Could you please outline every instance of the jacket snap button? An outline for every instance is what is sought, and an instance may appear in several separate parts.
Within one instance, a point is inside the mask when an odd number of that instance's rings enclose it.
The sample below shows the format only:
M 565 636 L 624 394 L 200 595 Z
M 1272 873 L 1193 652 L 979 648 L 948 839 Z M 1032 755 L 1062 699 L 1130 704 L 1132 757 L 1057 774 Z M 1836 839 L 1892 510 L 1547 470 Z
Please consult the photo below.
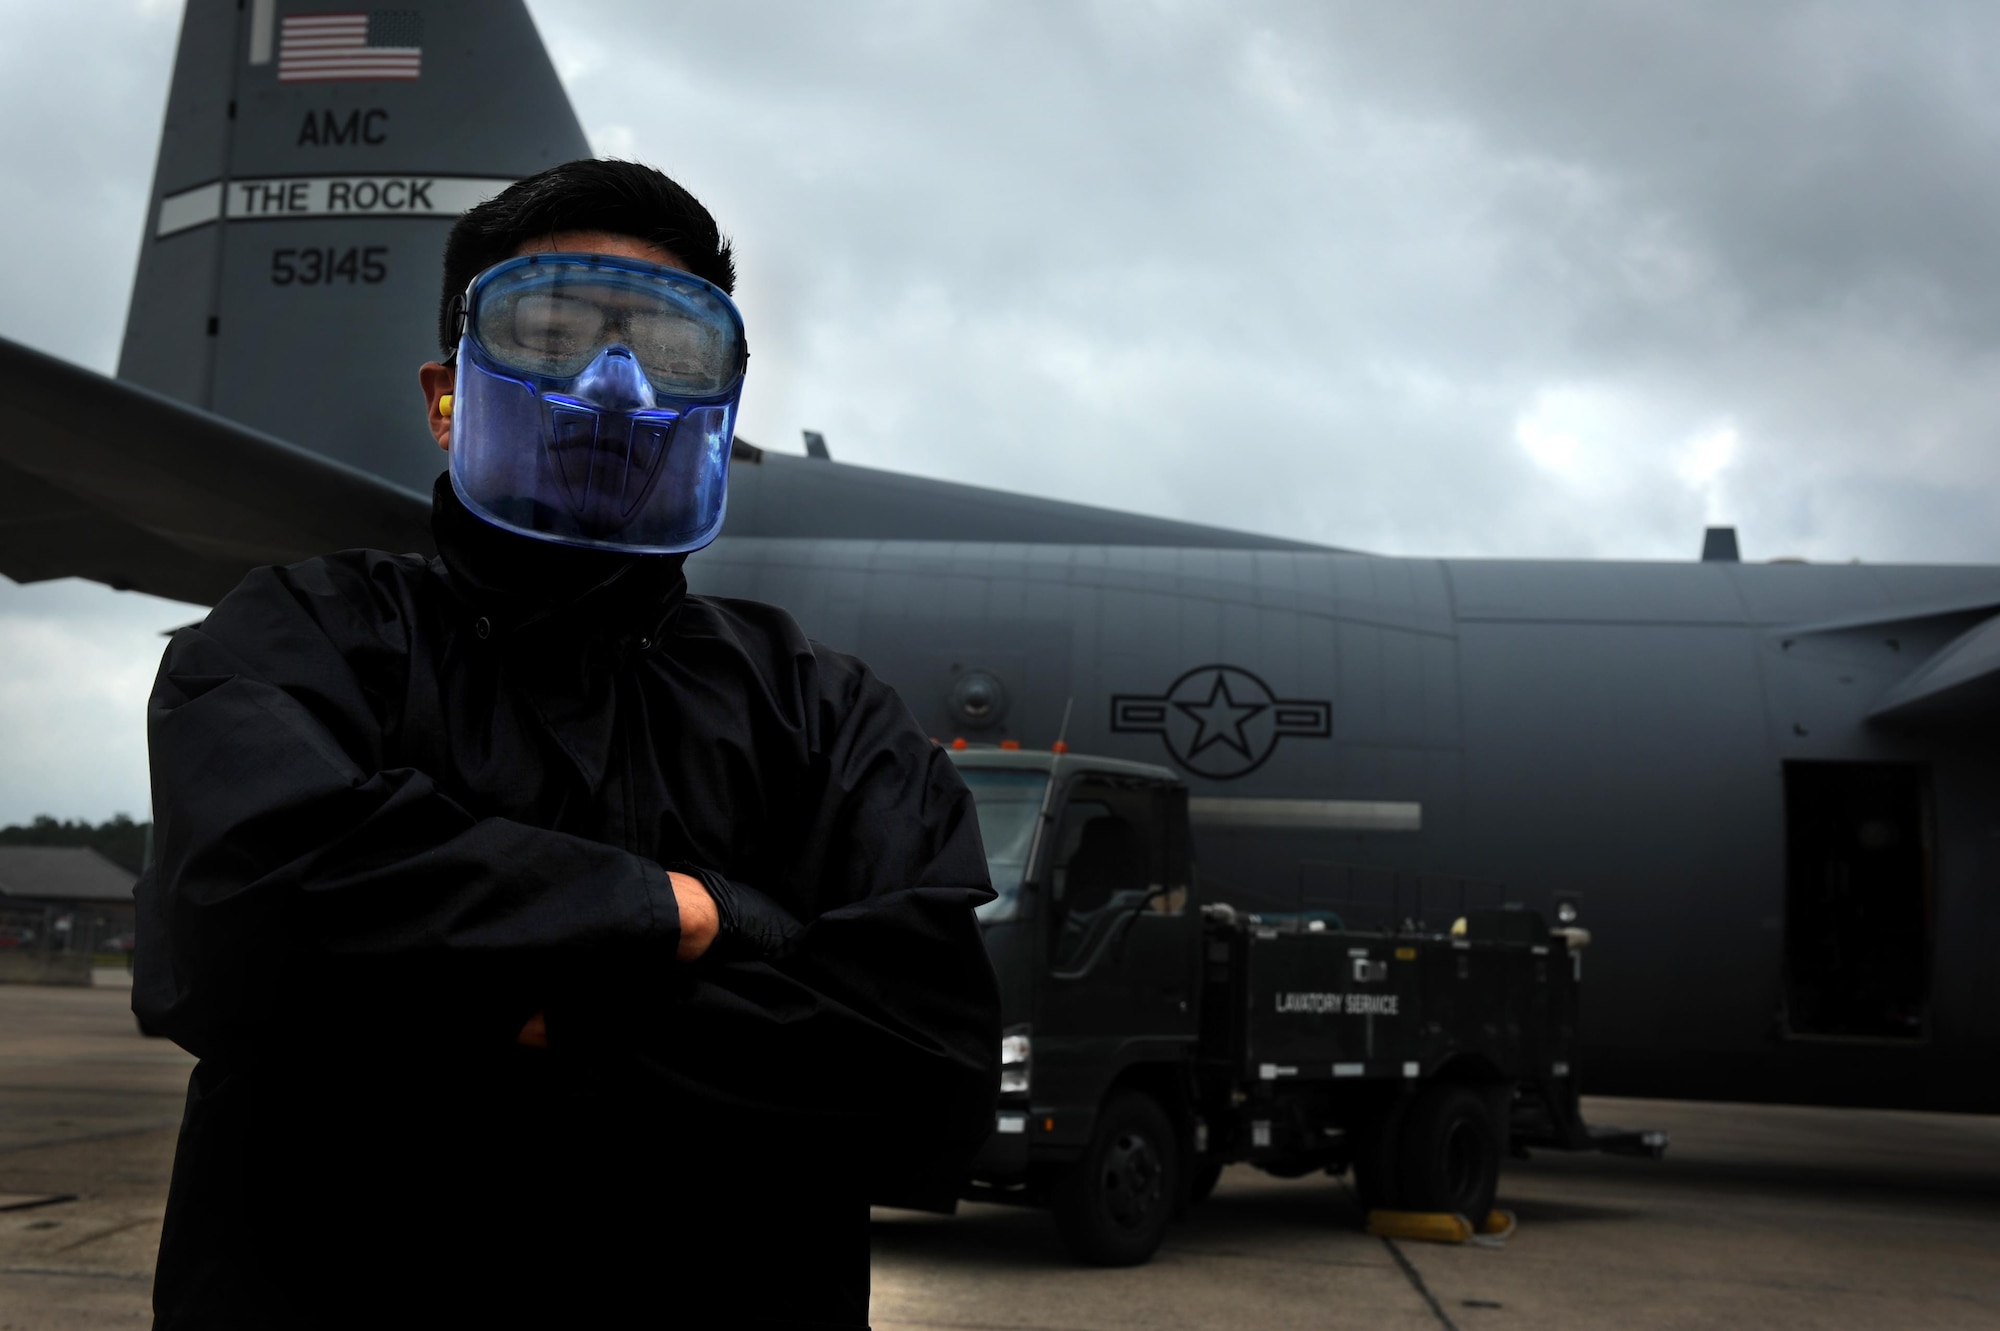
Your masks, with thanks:
M 476 619 L 473 627 L 476 635 L 480 640 L 485 640 L 490 636 L 491 628 L 490 621 L 484 617 Z

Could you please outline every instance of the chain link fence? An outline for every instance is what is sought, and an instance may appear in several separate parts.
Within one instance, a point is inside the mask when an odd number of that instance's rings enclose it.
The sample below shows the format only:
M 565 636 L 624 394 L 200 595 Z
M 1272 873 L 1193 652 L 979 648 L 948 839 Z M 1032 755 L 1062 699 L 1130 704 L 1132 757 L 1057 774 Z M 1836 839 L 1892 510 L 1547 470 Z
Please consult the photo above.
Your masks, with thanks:
M 130 920 L 111 912 L 76 906 L 39 906 L 15 904 L 0 908 L 0 982 L 88 985 L 93 964 L 128 964 L 133 943 Z

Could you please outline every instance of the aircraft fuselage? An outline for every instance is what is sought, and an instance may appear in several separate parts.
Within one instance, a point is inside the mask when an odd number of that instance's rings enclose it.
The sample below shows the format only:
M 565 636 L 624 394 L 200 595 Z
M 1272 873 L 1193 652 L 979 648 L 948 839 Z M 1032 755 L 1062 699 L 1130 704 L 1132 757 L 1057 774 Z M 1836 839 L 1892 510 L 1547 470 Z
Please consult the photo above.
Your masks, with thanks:
M 1953 714 L 1893 725 L 1867 719 L 1885 693 L 2000 604 L 2000 568 L 1432 560 L 1268 551 L 727 539 L 689 565 L 697 591 L 782 603 L 821 641 L 864 657 L 940 739 L 1050 745 L 1068 708 L 1071 749 L 1173 765 L 1190 780 L 1205 895 L 1249 908 L 1325 907 L 1362 921 L 1445 927 L 1460 909 L 1496 894 L 1552 914 L 1567 899 L 1595 937 L 1586 964 L 1586 1086 L 1598 1093 L 2000 1111 L 2000 980 L 1988 961 L 2000 939 L 2000 894 L 1990 890 L 2000 856 L 2000 777 L 1976 726 Z

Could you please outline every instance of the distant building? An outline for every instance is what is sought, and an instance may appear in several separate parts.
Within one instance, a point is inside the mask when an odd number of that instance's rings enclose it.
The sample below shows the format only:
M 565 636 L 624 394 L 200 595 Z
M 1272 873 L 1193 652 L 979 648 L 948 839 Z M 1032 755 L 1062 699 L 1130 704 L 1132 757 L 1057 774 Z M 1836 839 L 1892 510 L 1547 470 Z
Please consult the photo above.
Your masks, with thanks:
M 89 848 L 0 845 L 0 949 L 32 949 L 42 952 L 76 952 L 129 951 L 134 928 L 133 888 L 137 875 Z

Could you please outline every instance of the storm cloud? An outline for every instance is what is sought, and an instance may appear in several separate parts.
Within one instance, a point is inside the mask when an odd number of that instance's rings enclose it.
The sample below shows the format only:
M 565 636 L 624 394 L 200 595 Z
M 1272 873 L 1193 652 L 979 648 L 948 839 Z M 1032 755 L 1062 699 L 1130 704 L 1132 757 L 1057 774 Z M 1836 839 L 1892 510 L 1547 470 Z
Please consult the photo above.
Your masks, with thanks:
M 1995 559 L 2000 307 L 2000 10 L 1974 4 L 1193 4 L 643 3 L 542 1 L 531 7 L 596 150 L 656 162 L 704 198 L 736 240 L 754 354 L 742 430 L 761 445 L 796 449 L 801 428 L 824 430 L 838 459 L 1396 554 L 1692 559 L 1706 523 L 1738 524 L 1746 556 L 1939 562 Z M 107 370 L 115 359 L 178 14 L 156 4 L 90 23 L 62 8 L 6 3 L 0 188 L 16 260 L 0 276 L 0 332 Z M 28 623 L 95 624 L 148 662 L 183 609 L 92 589 L 0 589 L 1 727 L 32 732 L 55 683 L 25 646 Z M 65 815 L 144 807 L 139 685 L 113 709 L 132 739 L 65 786 Z M 39 811 L 54 797 L 11 747 L 0 774 L 0 820 Z

